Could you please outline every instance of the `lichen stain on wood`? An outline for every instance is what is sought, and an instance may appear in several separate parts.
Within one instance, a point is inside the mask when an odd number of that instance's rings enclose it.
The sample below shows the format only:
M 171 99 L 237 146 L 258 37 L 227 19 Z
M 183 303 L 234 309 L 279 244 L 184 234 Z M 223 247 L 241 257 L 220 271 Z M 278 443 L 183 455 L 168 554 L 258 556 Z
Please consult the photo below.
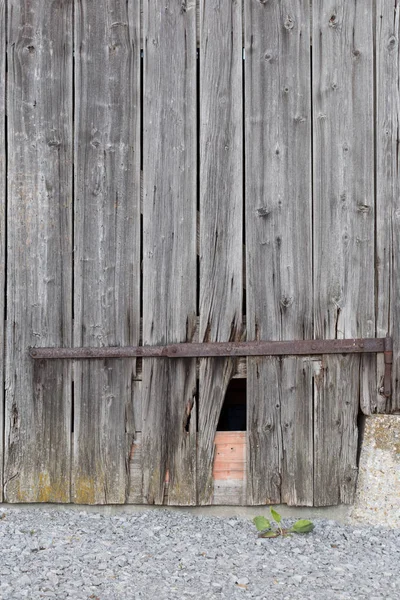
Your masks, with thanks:
M 40 472 L 38 475 L 37 489 L 33 494 L 37 502 L 52 503 L 70 503 L 70 490 L 69 473 L 67 479 L 53 482 L 51 480 L 48 472 Z
M 104 478 L 96 477 L 96 480 L 92 477 L 76 475 L 73 486 L 73 502 L 77 504 L 82 504 L 91 505 L 107 503 L 107 500 L 102 493 L 98 494 L 99 489 L 104 493 Z M 99 470 L 95 470 L 96 474 L 99 473 Z M 102 498 L 99 502 L 98 498 Z

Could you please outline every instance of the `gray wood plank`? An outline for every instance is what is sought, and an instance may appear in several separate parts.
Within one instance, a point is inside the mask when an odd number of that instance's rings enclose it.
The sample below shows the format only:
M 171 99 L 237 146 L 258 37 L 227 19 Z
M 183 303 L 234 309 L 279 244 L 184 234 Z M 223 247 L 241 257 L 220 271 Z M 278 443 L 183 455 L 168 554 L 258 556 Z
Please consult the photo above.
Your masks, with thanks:
M 130 450 L 129 468 L 130 470 L 130 482 L 129 491 L 127 499 L 127 504 L 142 504 L 143 502 L 142 482 L 143 478 L 142 473 L 142 443 L 141 432 L 136 433 L 136 434 Z
M 374 169 L 373 70 L 373 17 L 372 2 L 325 1 L 317 0 L 313 3 L 313 88 L 314 140 L 314 228 L 315 334 L 317 338 L 375 337 L 374 235 Z M 324 392 L 318 391 L 333 412 L 339 410 L 342 404 L 335 408 L 333 404 L 340 401 L 337 392 L 345 373 L 352 390 L 357 391 L 355 383 L 360 380 L 360 361 L 340 356 L 329 362 L 338 378 L 336 382 L 329 376 L 322 380 L 327 387 Z M 318 462 L 318 456 L 330 450 L 319 447 L 332 434 L 317 429 L 326 426 L 323 418 L 315 428 L 315 502 L 336 503 L 341 496 L 335 486 L 325 489 L 325 476 L 321 478 L 318 469 L 324 469 Z M 371 403 L 376 403 L 376 358 L 363 357 L 361 364 L 362 377 L 361 406 L 366 413 L 371 411 Z M 353 430 L 336 431 L 336 442 L 332 442 L 357 451 L 352 442 Z M 343 481 L 337 481 L 338 485 L 343 486 Z
M 75 37 L 76 59 L 75 96 L 76 110 L 75 133 L 75 298 L 74 345 L 102 346 L 135 344 L 139 343 L 140 321 L 140 91 L 139 3 L 120 0 L 100 0 L 95 4 L 87 0 L 82 0 L 75 9 Z M 128 460 L 131 444 L 126 432 L 126 420 L 130 413 L 132 398 L 131 382 L 135 375 L 135 361 L 107 360 L 76 363 L 74 369 L 75 387 L 73 481 L 73 501 L 77 503 L 125 503 L 129 485 Z
M 242 77 L 243 64 L 242 49 L 242 1 L 222 0 L 201 0 L 200 51 L 200 272 L 199 340 L 205 342 L 240 340 L 242 325 L 242 231 L 243 196 L 243 100 Z M 199 386 L 199 420 L 197 473 L 198 477 L 198 504 L 210 504 L 213 500 L 212 472 L 214 455 L 214 437 L 228 384 L 236 369 L 236 361 L 232 359 L 202 359 L 200 363 Z
M 359 407 L 360 379 L 354 375 L 360 367 L 360 357 L 355 355 L 346 355 L 340 361 L 334 356 L 325 355 L 323 359 L 322 368 L 315 374 L 315 390 L 314 421 L 315 433 L 314 442 L 315 446 L 314 459 L 314 506 L 336 505 L 340 503 L 351 504 L 354 498 L 358 473 L 357 462 L 358 431 L 357 422 Z
M 192 341 L 196 325 L 196 61 L 196 13 L 194 4 L 156 0 L 144 0 L 144 14 L 143 173 L 143 344 Z M 180 360 L 149 359 L 143 363 L 143 428 L 142 433 L 143 455 L 143 496 L 146 503 L 162 504 L 164 500 L 165 476 L 169 472 L 168 503 L 173 504 L 194 504 L 196 500 L 196 360 Z
M 28 346 L 58 346 L 71 344 L 72 321 L 71 298 L 72 248 L 71 222 L 72 200 L 72 3 L 52 3 L 48 5 L 38 0 L 20 0 L 8 3 L 8 175 L 7 248 L 8 252 L 7 279 L 7 347 L 5 415 L 4 495 L 7 502 L 68 502 L 70 497 L 71 381 L 71 369 L 66 361 L 33 364 L 27 354 Z
M 247 377 L 247 386 L 257 401 L 253 401 L 248 395 L 247 410 L 247 434 L 248 438 L 247 457 L 247 504 L 251 505 L 274 504 L 281 502 L 282 452 L 281 415 L 282 390 L 281 361 L 274 357 L 263 358 L 258 357 L 251 360 Z
M 0 0 L 0 120 L 1 124 L 0 131 L 0 318 L 0 413 L 0 503 L 3 499 L 3 463 L 4 441 L 4 361 L 5 357 L 4 346 L 4 313 L 5 295 L 4 291 L 5 279 L 5 224 L 6 202 L 6 154 L 5 131 L 5 85 L 6 77 L 5 73 L 6 67 L 5 61 L 6 53 L 6 9 L 5 0 Z
M 400 110 L 398 100 L 400 92 L 398 73 L 400 68 L 399 51 L 400 21 L 400 4 L 398 0 L 391 2 L 380 0 L 376 3 L 376 102 L 376 185 L 377 195 L 376 202 L 377 300 L 377 336 L 385 336 L 388 331 L 393 337 L 394 348 L 393 365 L 393 394 L 390 402 L 386 401 L 385 397 L 379 394 L 376 403 L 377 412 L 392 412 L 400 410 L 400 341 L 398 336 L 400 317 L 400 308 L 397 300 L 400 296 L 400 283 L 398 274 L 400 267 L 400 241 L 397 232 L 399 227 L 400 209 L 400 192 L 399 173 L 400 169 L 399 142 Z M 384 371 L 383 358 L 379 356 L 378 371 L 378 388 L 382 388 Z
M 247 339 L 299 339 L 312 337 L 312 252 L 311 243 L 311 126 L 310 75 L 310 17 L 308 3 L 292 0 L 266 2 L 249 2 L 245 4 L 245 104 L 246 126 L 245 155 L 246 185 Z M 302 359 L 274 359 L 248 359 L 247 369 L 248 431 L 250 445 L 248 451 L 248 503 L 280 502 L 280 481 L 282 477 L 287 500 L 298 498 L 307 504 L 312 502 L 312 486 L 307 489 L 291 470 L 296 461 L 301 473 L 309 463 L 309 446 L 287 446 L 282 456 L 281 411 L 295 410 L 282 390 L 292 386 L 302 368 Z M 306 380 L 296 387 L 296 398 L 305 411 L 301 420 L 307 441 L 311 430 L 312 382 L 310 370 L 306 370 Z M 268 445 L 262 450 L 257 441 Z M 269 447 L 269 455 L 261 456 Z M 292 426 L 298 428 L 297 419 Z M 298 457 L 290 456 L 297 451 Z
M 281 502 L 290 505 L 301 506 L 313 506 L 313 448 L 314 448 L 312 423 L 314 418 L 312 399 L 312 383 L 316 364 L 320 363 L 317 357 L 300 359 L 292 357 L 282 361 L 281 417 L 282 447 L 282 471 Z

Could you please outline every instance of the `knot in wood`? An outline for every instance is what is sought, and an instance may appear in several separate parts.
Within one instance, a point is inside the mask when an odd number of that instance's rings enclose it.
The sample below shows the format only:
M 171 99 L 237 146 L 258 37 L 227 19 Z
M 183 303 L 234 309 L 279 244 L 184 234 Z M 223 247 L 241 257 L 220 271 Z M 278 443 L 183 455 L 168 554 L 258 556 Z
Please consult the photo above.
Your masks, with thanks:
M 281 298 L 280 303 L 280 304 L 283 309 L 287 309 L 293 302 L 293 300 L 291 297 L 287 297 L 285 296 Z
M 256 209 L 256 213 L 259 217 L 263 217 L 266 218 L 271 214 L 271 210 L 267 207 L 265 206 Z
M 294 27 L 294 19 L 290 16 L 288 15 L 284 22 L 284 25 L 285 29 L 289 31 L 293 29 Z
M 329 26 L 333 28 L 337 27 L 338 25 L 337 16 L 336 14 L 332 14 L 329 20 Z

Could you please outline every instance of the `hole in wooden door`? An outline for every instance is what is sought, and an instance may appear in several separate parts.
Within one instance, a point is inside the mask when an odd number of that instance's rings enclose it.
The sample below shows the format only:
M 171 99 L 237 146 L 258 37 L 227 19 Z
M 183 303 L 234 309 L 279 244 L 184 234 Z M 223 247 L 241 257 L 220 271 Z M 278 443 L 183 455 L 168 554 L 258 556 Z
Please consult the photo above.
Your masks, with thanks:
M 366 420 L 366 416 L 363 414 L 361 410 L 360 409 L 358 415 L 357 419 L 358 435 L 357 454 L 357 458 L 356 463 L 358 468 L 359 467 L 361 451 L 364 438 L 364 433 Z
M 228 387 L 223 404 L 217 429 L 219 431 L 246 431 L 246 411 L 247 407 L 246 396 L 246 379 L 232 379 Z

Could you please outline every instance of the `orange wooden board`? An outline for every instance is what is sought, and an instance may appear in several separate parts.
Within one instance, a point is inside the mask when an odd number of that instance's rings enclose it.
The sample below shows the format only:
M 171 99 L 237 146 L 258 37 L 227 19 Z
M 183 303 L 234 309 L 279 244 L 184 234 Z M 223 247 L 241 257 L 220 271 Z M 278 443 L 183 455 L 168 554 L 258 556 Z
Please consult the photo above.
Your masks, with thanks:
M 242 431 L 228 431 L 217 431 L 215 437 L 215 454 L 213 470 L 213 476 L 215 481 L 230 480 L 242 480 L 245 478 L 246 458 L 246 432 Z M 130 456 L 132 462 L 136 451 L 140 448 L 140 437 L 132 446 Z M 165 482 L 169 481 L 169 475 L 167 471 Z

